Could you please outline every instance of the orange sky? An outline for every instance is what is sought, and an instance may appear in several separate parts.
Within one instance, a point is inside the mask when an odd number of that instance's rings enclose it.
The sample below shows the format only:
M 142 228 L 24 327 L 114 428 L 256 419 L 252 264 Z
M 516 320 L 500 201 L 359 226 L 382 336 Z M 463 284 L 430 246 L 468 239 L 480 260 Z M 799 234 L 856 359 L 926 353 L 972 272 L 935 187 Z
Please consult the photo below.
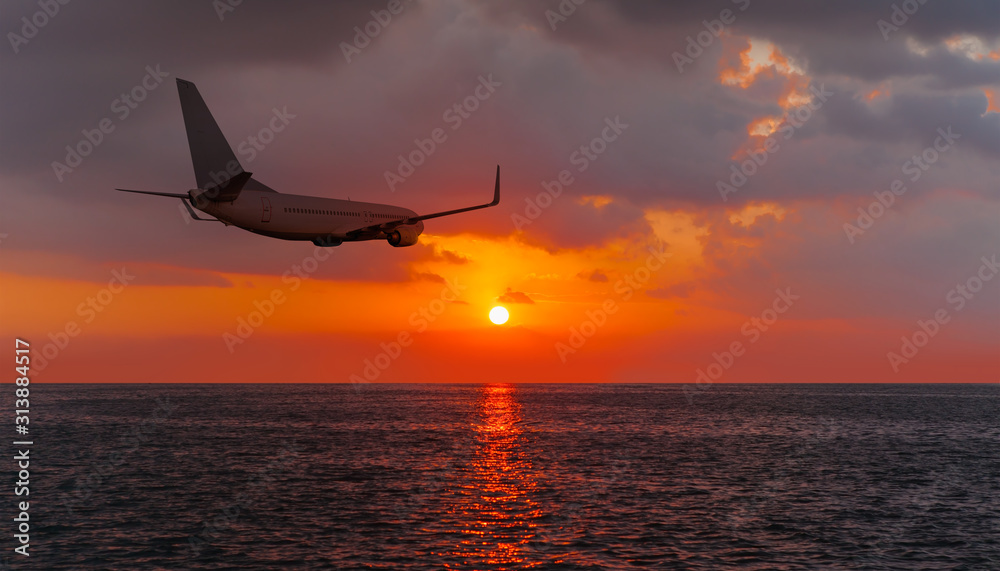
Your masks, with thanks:
M 620 15 L 606 24 L 622 52 L 574 35 L 495 19 L 487 10 L 460 3 L 469 20 L 444 22 L 440 6 L 409 15 L 353 63 L 341 61 L 336 41 L 328 45 L 330 63 L 279 65 L 243 59 L 225 78 L 208 72 L 244 56 L 227 53 L 211 63 L 168 59 L 173 75 L 196 79 L 234 147 L 271 108 L 287 102 L 299 117 L 246 167 L 279 191 L 398 204 L 426 212 L 476 203 L 486 192 L 494 162 L 504 167 L 503 202 L 497 208 L 429 222 L 418 246 L 403 250 L 378 242 L 328 248 L 266 239 L 220 225 L 189 224 L 169 199 L 110 196 L 112 186 L 170 189 L 191 184 L 176 94 L 166 87 L 125 122 L 65 184 L 55 182 L 48 164 L 102 113 L 108 89 L 83 94 L 80 115 L 59 116 L 59 101 L 38 103 L 30 111 L 52 126 L 40 153 L 0 172 L 12 204 L 0 222 L 0 332 L 32 342 L 36 378 L 45 382 L 694 382 L 709 375 L 713 382 L 1000 382 L 1000 284 L 988 260 L 1000 253 L 999 204 L 984 181 L 996 173 L 997 90 L 974 83 L 928 89 L 919 78 L 817 70 L 806 49 L 784 47 L 746 17 L 729 28 L 680 74 L 669 54 L 683 39 L 651 54 L 655 34 Z M 503 80 L 497 94 L 397 189 L 385 189 L 382 172 L 439 122 L 440 112 L 475 86 L 475 78 L 490 71 Z M 899 37 L 893 53 L 918 60 L 930 53 L 990 70 L 999 66 L 991 39 L 953 32 L 932 40 Z M 958 145 L 935 153 L 936 163 L 864 231 L 852 236 L 846 227 L 906 170 L 907 161 L 934 146 L 940 130 L 955 125 L 961 135 Z M 582 171 L 572 152 L 617 117 L 630 126 Z M 15 61 L 14 73 L 63 64 L 53 43 Z M 521 222 L 561 169 L 573 169 L 574 182 Z M 426 45 L 437 68 L 398 68 L 398 58 L 412 45 Z M 479 35 L 452 33 L 459 24 L 483 32 L 494 47 L 470 54 L 458 50 Z M 743 186 L 730 176 L 755 156 L 767 158 Z M 509 323 L 494 326 L 486 315 L 497 304 L 510 310 Z M 137 50 L 156 60 L 156 37 Z M 28 122 L 12 125 L 28 140 Z
M 760 244 L 750 236 L 726 238 L 723 259 L 708 260 L 705 248 L 710 232 L 688 213 L 657 211 L 646 214 L 654 234 L 628 237 L 596 247 L 553 252 L 510 237 L 424 234 L 422 244 L 437 255 L 409 264 L 410 280 L 392 283 L 239 274 L 152 266 L 133 261 L 104 266 L 110 281 L 115 271 L 136 277 L 114 294 L 105 283 L 4 273 L 5 300 L 45 300 L 45 304 L 4 302 L 2 319 L 5 332 L 28 339 L 36 350 L 48 347 L 36 361 L 35 371 L 43 381 L 130 382 L 296 381 L 344 382 L 350 379 L 383 382 L 553 381 L 692 382 L 736 341 L 746 348 L 716 382 L 992 381 L 997 372 L 995 345 L 987 338 L 977 345 L 968 338 L 969 328 L 959 313 L 918 357 L 895 374 L 885 356 L 899 334 L 911 334 L 905 322 L 857 316 L 840 319 L 822 313 L 799 285 L 780 287 L 799 297 L 770 327 L 750 322 L 772 307 L 777 294 L 761 287 L 722 301 L 719 293 L 685 287 L 697 278 L 712 280 L 720 266 L 741 264 Z M 730 228 L 747 232 L 777 222 L 774 205 L 757 205 L 731 214 Z M 143 278 L 177 272 L 194 283 L 183 285 L 146 284 Z M 491 325 L 486 314 L 497 304 L 509 308 L 511 319 L 503 326 Z M 304 256 L 293 265 L 309 269 L 315 246 L 296 248 Z M 532 302 L 498 302 L 508 289 Z M 661 261 L 649 252 L 667 244 Z M 343 246 L 381 249 L 383 243 Z M 756 309 L 746 313 L 730 304 Z M 337 250 L 319 251 L 334 257 Z

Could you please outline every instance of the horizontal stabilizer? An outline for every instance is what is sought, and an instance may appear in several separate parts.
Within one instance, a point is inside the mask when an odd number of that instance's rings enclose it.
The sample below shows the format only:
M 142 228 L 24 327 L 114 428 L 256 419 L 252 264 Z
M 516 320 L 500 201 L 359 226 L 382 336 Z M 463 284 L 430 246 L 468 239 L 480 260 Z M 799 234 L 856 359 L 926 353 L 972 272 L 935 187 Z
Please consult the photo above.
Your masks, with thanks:
M 185 199 L 189 198 L 188 194 L 171 193 L 148 191 L 137 190 L 123 189 L 114 189 L 119 191 L 152 195 L 162 196 Z

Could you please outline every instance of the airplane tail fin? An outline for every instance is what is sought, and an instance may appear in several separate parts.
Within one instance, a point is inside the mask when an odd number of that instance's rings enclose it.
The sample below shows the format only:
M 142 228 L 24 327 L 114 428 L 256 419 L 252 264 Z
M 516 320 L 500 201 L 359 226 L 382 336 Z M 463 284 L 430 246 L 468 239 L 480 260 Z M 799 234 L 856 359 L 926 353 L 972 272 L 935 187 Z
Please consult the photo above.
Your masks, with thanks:
M 197 89 L 194 83 L 177 78 L 177 86 L 198 188 L 206 190 L 218 189 L 220 196 L 216 200 L 231 200 L 237 195 L 249 177 L 244 171 L 230 146 Z M 242 179 L 238 182 L 233 179 Z

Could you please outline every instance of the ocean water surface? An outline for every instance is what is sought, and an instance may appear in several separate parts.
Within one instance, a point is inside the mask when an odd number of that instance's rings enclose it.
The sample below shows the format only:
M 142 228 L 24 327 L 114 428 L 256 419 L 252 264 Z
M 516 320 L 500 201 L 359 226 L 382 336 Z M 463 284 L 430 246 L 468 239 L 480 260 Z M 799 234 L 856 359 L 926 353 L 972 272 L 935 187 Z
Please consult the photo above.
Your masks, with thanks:
M 1000 385 L 715 385 L 687 392 L 679 385 L 31 385 L 31 557 L 15 556 L 9 531 L 5 557 L 13 569 L 634 569 L 1000 569 Z

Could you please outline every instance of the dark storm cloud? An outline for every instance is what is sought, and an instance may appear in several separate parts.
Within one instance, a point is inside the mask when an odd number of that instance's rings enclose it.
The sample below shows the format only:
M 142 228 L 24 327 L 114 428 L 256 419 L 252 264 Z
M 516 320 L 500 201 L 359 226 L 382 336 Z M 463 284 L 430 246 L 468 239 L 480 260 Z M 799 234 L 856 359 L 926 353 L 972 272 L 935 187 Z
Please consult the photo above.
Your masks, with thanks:
M 292 3 L 279 5 L 244 2 L 219 19 L 211 1 L 199 0 L 136 3 L 101 0 L 62 6 L 60 12 L 15 54 L 9 44 L 0 49 L 0 63 L 8 80 L 0 84 L 0 106 L 17 112 L 4 113 L 4 135 L 17 144 L 5 149 L 0 164 L 7 171 L 46 163 L 59 148 L 50 144 L 53 139 L 75 142 L 81 128 L 93 128 L 100 118 L 113 115 L 108 109 L 114 100 L 142 81 L 146 66 L 159 66 L 172 75 L 155 96 L 161 100 L 142 105 L 163 105 L 163 99 L 176 98 L 173 79 L 178 76 L 200 78 L 223 77 L 242 68 L 275 65 L 316 67 L 332 71 L 346 64 L 339 43 L 353 39 L 355 26 L 363 26 L 371 19 L 370 10 L 385 10 L 386 1 Z M 21 34 L 22 17 L 30 17 L 40 9 L 34 1 L 5 7 L 4 33 Z M 235 99 L 245 99 L 249 94 L 241 93 Z M 415 3 L 406 10 L 420 10 Z
M 721 52 L 718 39 L 679 76 L 670 54 L 684 51 L 686 38 L 705 30 L 703 21 L 716 19 L 725 8 L 736 16 L 731 28 L 735 34 L 770 40 L 804 69 L 815 85 L 825 85 L 838 93 L 789 143 L 769 168 L 754 179 L 757 200 L 807 194 L 822 196 L 855 192 L 870 187 L 890 172 L 853 171 L 826 158 L 839 155 L 851 163 L 864 164 L 873 151 L 895 157 L 919 150 L 939 127 L 952 125 L 965 136 L 963 147 L 995 161 L 999 153 L 998 115 L 985 115 L 986 99 L 981 89 L 1000 85 L 1000 61 L 987 57 L 977 60 L 939 44 L 959 34 L 975 35 L 996 51 L 1000 34 L 1000 6 L 987 1 L 931 2 L 921 6 L 886 41 L 876 22 L 892 21 L 893 7 L 901 1 L 802 2 L 797 0 L 737 2 L 619 2 L 593 0 L 579 6 L 552 30 L 545 16 L 546 10 L 558 11 L 571 3 L 554 1 L 540 3 L 523 1 L 513 16 L 508 6 L 489 5 L 496 20 L 507 25 L 530 23 L 553 42 L 572 46 L 591 59 L 613 57 L 626 67 L 651 63 L 670 79 L 658 84 L 660 107 L 656 108 L 633 92 L 632 116 L 642 116 L 643 131 L 634 130 L 626 150 L 630 160 L 624 169 L 633 183 L 622 191 L 638 204 L 662 194 L 697 202 L 711 200 L 713 187 L 729 166 L 727 156 L 742 146 L 748 122 L 763 115 L 780 113 L 761 80 L 745 93 L 714 84 Z M 890 80 L 894 83 L 887 110 L 871 108 L 861 99 L 881 83 Z M 825 188 L 779 184 L 796 171 L 806 171 L 826 181 Z M 787 149 L 804 141 L 809 143 L 812 159 L 797 155 L 791 165 Z M 953 178 L 984 193 L 983 177 L 963 180 L 963 172 L 952 172 Z M 652 137 L 650 130 L 670 136 Z
M 499 209 L 435 221 L 431 233 L 472 231 L 505 235 L 514 230 L 509 216 L 523 211 L 563 169 L 575 177 L 555 204 L 525 228 L 526 240 L 552 249 L 600 244 L 611 238 L 649 230 L 642 213 L 650 206 L 723 206 L 715 185 L 729 175 L 733 154 L 747 146 L 747 125 L 756 118 L 784 113 L 776 103 L 781 78 L 761 79 L 749 90 L 718 84 L 722 44 L 717 40 L 681 75 L 670 56 L 732 2 L 587 1 L 553 32 L 545 19 L 545 9 L 558 9 L 558 2 L 412 2 L 348 65 L 341 50 L 387 1 L 242 3 L 220 20 L 209 0 L 162 3 L 70 2 L 17 53 L 0 49 L 0 104 L 4 112 L 0 164 L 7 204 L 0 216 L 6 247 L 72 252 L 82 258 L 145 259 L 216 270 L 282 272 L 308 251 L 210 224 L 187 225 L 173 201 L 115 194 L 115 186 L 182 191 L 192 186 L 191 165 L 174 83 L 177 76 L 195 81 L 233 147 L 257 133 L 277 107 L 297 116 L 246 168 L 281 192 L 396 203 L 425 212 L 476 203 L 489 193 L 493 164 L 504 164 L 504 199 Z M 898 176 L 901 163 L 933 141 L 937 129 L 952 126 L 962 136 L 957 153 L 938 162 L 915 194 L 946 186 L 984 195 L 996 191 L 988 171 L 1000 153 L 1000 114 L 986 114 L 982 88 L 999 85 L 997 60 L 974 61 L 939 44 L 959 32 L 996 40 L 1000 23 L 995 2 L 928 2 L 885 42 L 875 23 L 890 14 L 891 1 L 806 2 L 753 0 L 732 26 L 734 34 L 768 38 L 802 66 L 812 82 L 836 92 L 725 206 L 752 200 L 866 196 Z M 170 73 L 74 172 L 58 183 L 51 166 L 111 111 L 113 102 L 142 81 L 148 65 Z M 423 255 L 371 245 L 337 249 L 336 262 L 321 267 L 317 277 L 364 276 L 407 280 L 406 264 Z M 435 128 L 444 128 L 449 138 L 393 193 L 383 178 Z M 501 85 L 454 131 L 442 115 L 490 74 Z M 572 160 L 616 116 L 630 126 L 582 171 Z M 21 17 L 37 11 L 37 3 L 28 2 L 5 8 L 4 32 L 17 31 Z M 863 96 L 891 78 L 894 85 L 885 100 L 869 104 Z M 614 202 L 600 210 L 576 202 L 586 195 L 611 196 Z M 928 47 L 924 56 L 909 49 L 908 38 Z M 245 255 L 247 240 L 260 247 L 252 258 Z
M 826 133 L 833 135 L 843 134 L 872 141 L 894 142 L 901 140 L 912 140 L 928 146 L 936 136 L 936 129 L 951 126 L 962 136 L 961 142 L 980 151 L 987 156 L 1000 156 L 1000 114 L 990 114 L 984 118 L 987 102 L 982 92 L 957 95 L 941 94 L 900 94 L 891 100 L 889 109 L 883 112 L 873 111 L 860 100 L 859 94 L 833 99 L 827 109 Z
M 889 32 L 887 41 L 877 24 L 880 20 L 893 24 L 894 5 L 917 4 L 917 0 L 846 0 L 834 2 L 791 0 L 735 0 L 665 2 L 656 0 L 590 0 L 578 8 L 552 31 L 546 19 L 546 11 L 560 12 L 561 0 L 520 0 L 501 4 L 490 2 L 490 8 L 499 21 L 515 21 L 510 8 L 516 6 L 518 20 L 535 23 L 554 39 L 597 48 L 602 51 L 626 53 L 645 58 L 660 58 L 683 46 L 685 38 L 704 29 L 703 21 L 718 19 L 722 10 L 731 10 L 735 20 L 732 25 L 739 33 L 773 40 L 798 56 L 809 60 L 814 71 L 821 73 L 841 73 L 873 80 L 920 71 L 905 49 L 905 37 L 912 37 L 924 43 L 935 43 L 957 34 L 972 34 L 985 39 L 1000 37 L 1000 6 L 989 0 L 929 1 L 923 4 L 894 31 Z M 660 49 L 651 51 L 646 34 L 652 32 L 660 35 Z M 937 63 L 959 63 L 956 58 Z M 950 71 L 941 66 L 938 71 Z
M 741 6 L 748 5 L 746 10 L 739 12 L 740 25 L 747 25 L 754 29 L 777 31 L 803 37 L 822 35 L 838 36 L 850 41 L 874 33 L 881 39 L 877 24 L 878 20 L 891 21 L 893 5 L 918 4 L 915 0 L 842 0 L 834 2 L 790 0 L 743 0 L 707 2 L 662 2 L 654 0 L 621 1 L 616 0 L 591 0 L 614 8 L 627 21 L 652 25 L 673 22 L 679 25 L 697 23 L 726 8 L 738 11 Z M 936 41 L 957 33 L 966 32 L 989 37 L 999 34 L 1000 12 L 995 3 L 988 0 L 955 0 L 947 2 L 923 1 L 900 29 L 925 41 Z

